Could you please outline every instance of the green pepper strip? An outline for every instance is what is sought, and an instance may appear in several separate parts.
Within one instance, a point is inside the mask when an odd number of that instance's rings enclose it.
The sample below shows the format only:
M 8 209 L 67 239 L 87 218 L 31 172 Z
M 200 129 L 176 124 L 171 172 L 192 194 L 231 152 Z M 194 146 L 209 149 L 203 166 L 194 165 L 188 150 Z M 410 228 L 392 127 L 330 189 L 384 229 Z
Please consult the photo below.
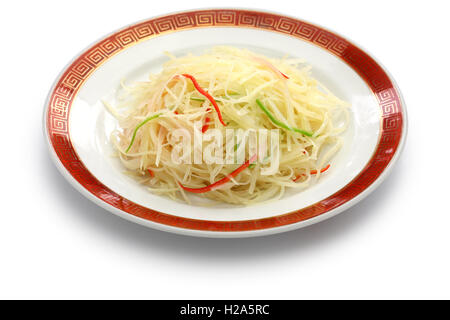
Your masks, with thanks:
M 132 146 L 134 142 L 138 129 L 139 129 L 149 121 L 159 117 L 162 114 L 160 113 L 149 117 L 142 121 L 134 130 L 131 141 L 128 147 L 125 152 L 125 153 L 129 153 L 128 152 Z
M 190 99 L 196 101 L 202 102 L 206 101 L 206 99 L 200 98 L 191 97 Z
M 207 100 L 203 98 L 191 97 L 190 97 L 190 100 L 202 102 L 204 102 Z M 233 94 L 235 93 L 231 94 L 228 94 L 231 96 L 236 95 L 240 95 L 237 93 Z M 221 99 L 225 99 L 226 97 L 225 95 L 220 98 Z M 220 102 L 220 100 L 214 99 L 216 102 Z
M 272 114 L 264 105 L 259 99 L 255 99 L 257 104 L 261 109 L 270 119 L 274 124 L 287 130 L 297 132 L 309 137 L 313 136 L 314 133 L 303 130 L 296 128 L 291 127 L 286 124 L 283 123 L 276 119 Z

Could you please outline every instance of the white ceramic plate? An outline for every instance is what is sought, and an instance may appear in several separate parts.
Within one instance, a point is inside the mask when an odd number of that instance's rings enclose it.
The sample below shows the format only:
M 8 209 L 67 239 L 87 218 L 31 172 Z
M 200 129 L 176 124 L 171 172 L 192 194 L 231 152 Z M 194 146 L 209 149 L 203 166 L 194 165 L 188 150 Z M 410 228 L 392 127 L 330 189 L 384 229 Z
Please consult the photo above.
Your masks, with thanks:
M 96 203 L 119 216 L 149 227 L 190 235 L 216 237 L 245 237 L 277 233 L 302 227 L 328 218 L 351 206 L 373 190 L 387 175 L 402 149 L 406 133 L 406 120 L 405 107 L 398 88 L 382 66 L 361 49 L 342 37 L 315 25 L 296 19 L 271 13 L 245 10 L 213 9 L 177 13 L 140 22 L 115 32 L 86 49 L 61 73 L 50 93 L 45 106 L 45 132 L 53 159 L 64 176 L 81 192 Z M 117 123 L 104 109 L 100 99 L 113 96 L 122 77 L 130 81 L 146 78 L 150 72 L 157 72 L 167 59 L 163 52 L 168 50 L 176 55 L 201 52 L 215 45 L 229 45 L 246 48 L 273 57 L 290 56 L 304 59 L 313 69 L 313 76 L 323 83 L 341 98 L 351 103 L 352 117 L 350 126 L 344 135 L 345 145 L 332 161 L 332 167 L 315 185 L 301 192 L 286 194 L 281 200 L 268 204 L 245 207 L 221 205 L 213 207 L 192 206 L 150 193 L 142 186 L 123 174 L 123 169 L 118 161 L 109 156 L 112 152 L 109 136 Z

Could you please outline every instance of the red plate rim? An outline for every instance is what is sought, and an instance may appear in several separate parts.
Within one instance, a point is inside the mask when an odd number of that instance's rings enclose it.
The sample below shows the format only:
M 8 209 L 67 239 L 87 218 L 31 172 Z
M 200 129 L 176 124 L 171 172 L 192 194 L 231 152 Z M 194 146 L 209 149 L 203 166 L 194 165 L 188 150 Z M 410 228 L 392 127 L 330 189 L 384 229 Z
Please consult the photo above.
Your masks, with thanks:
M 323 28 L 298 19 L 272 13 L 239 9 L 210 9 L 181 12 L 149 19 L 132 25 L 113 33 L 93 45 L 83 52 L 63 71 L 50 92 L 45 107 L 44 119 L 46 135 L 59 163 L 88 193 L 106 204 L 133 216 L 162 225 L 190 230 L 221 232 L 235 232 L 252 231 L 277 228 L 294 224 L 315 218 L 340 207 L 364 192 L 385 172 L 398 152 L 405 135 L 406 116 L 400 92 L 387 73 L 376 61 L 361 49 L 342 37 Z M 225 27 L 256 28 L 289 35 L 316 45 L 337 56 L 359 74 L 372 91 L 378 101 L 382 115 L 380 139 L 371 159 L 355 179 L 334 194 L 308 207 L 292 212 L 267 218 L 237 221 L 216 221 L 191 219 L 157 211 L 137 204 L 116 193 L 103 184 L 90 173 L 78 156 L 72 144 L 69 133 L 69 116 L 72 103 L 78 91 L 86 79 L 103 63 L 112 56 L 141 41 L 160 35 L 180 30 L 209 27 Z

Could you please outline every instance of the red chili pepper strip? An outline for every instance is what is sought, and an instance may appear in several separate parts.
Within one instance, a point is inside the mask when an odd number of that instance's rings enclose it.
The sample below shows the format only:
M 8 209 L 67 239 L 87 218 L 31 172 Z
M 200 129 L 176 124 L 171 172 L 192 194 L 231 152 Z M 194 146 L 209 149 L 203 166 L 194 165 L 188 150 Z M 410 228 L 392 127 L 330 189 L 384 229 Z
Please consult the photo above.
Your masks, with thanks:
M 147 170 L 152 178 L 153 176 L 154 178 L 154 173 L 151 169 L 147 169 Z
M 274 65 L 267 60 L 259 57 L 253 57 L 254 60 L 266 66 L 273 71 L 273 72 L 282 76 L 286 79 L 289 79 L 289 77 L 276 68 Z
M 330 165 L 329 163 L 328 165 L 320 170 L 321 174 L 322 173 L 329 169 Z M 317 170 L 313 170 L 309 173 L 312 174 L 317 174 Z
M 197 91 L 204 96 L 211 102 L 215 109 L 218 115 L 219 119 L 223 126 L 227 126 L 226 125 L 223 120 L 222 115 L 218 106 L 216 102 L 212 96 L 210 94 L 200 87 L 197 81 L 192 75 L 188 74 L 182 74 L 184 77 L 189 78 L 192 82 Z
M 330 164 L 328 164 L 328 165 L 320 170 L 320 173 L 323 173 L 324 172 L 330 168 Z M 302 174 L 293 179 L 294 183 L 295 182 L 301 178 L 301 177 L 306 175 Z M 312 170 L 311 169 L 310 174 L 317 174 L 317 170 Z
M 210 119 L 211 118 L 207 117 L 206 116 L 205 121 L 206 124 L 202 126 L 202 133 L 204 133 L 208 130 L 209 126 L 209 123 Z
M 179 181 L 178 183 L 182 189 L 183 188 L 186 191 L 194 193 L 203 193 L 211 191 L 220 186 L 230 181 L 231 179 L 232 178 L 236 176 L 244 170 L 252 163 L 256 160 L 257 156 L 256 154 L 253 156 L 242 165 L 232 172 L 223 178 L 208 186 L 200 188 L 190 188 L 183 186 Z
M 205 119 L 205 123 L 202 127 L 202 133 L 204 133 L 208 130 L 210 121 L 212 119 L 208 116 L 206 116 Z M 208 112 L 212 109 L 208 108 L 207 111 Z

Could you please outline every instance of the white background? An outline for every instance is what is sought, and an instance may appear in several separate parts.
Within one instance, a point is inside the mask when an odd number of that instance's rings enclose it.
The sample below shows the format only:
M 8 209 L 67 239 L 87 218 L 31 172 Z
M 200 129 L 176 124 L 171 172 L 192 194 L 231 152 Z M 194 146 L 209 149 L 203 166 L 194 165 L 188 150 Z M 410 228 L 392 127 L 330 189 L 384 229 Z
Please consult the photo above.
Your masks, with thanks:
M 450 25 L 445 1 L 263 1 L 126 1 L 8 1 L 0 12 L 1 40 L 0 63 L 1 147 L 0 298 L 138 298 L 161 299 L 231 298 L 235 299 L 398 298 L 450 298 L 450 259 L 449 160 L 450 77 L 448 33 Z M 359 44 L 380 60 L 398 82 L 407 103 L 410 127 L 404 152 L 389 178 L 370 196 L 349 210 L 329 220 L 297 231 L 261 238 L 224 240 L 185 237 L 148 229 L 121 219 L 96 206 L 72 188 L 57 171 L 49 158 L 42 131 L 43 104 L 54 79 L 70 59 L 82 49 L 107 33 L 135 21 L 177 10 L 217 6 L 222 4 L 264 9 L 292 15 L 314 22 L 339 33 Z

